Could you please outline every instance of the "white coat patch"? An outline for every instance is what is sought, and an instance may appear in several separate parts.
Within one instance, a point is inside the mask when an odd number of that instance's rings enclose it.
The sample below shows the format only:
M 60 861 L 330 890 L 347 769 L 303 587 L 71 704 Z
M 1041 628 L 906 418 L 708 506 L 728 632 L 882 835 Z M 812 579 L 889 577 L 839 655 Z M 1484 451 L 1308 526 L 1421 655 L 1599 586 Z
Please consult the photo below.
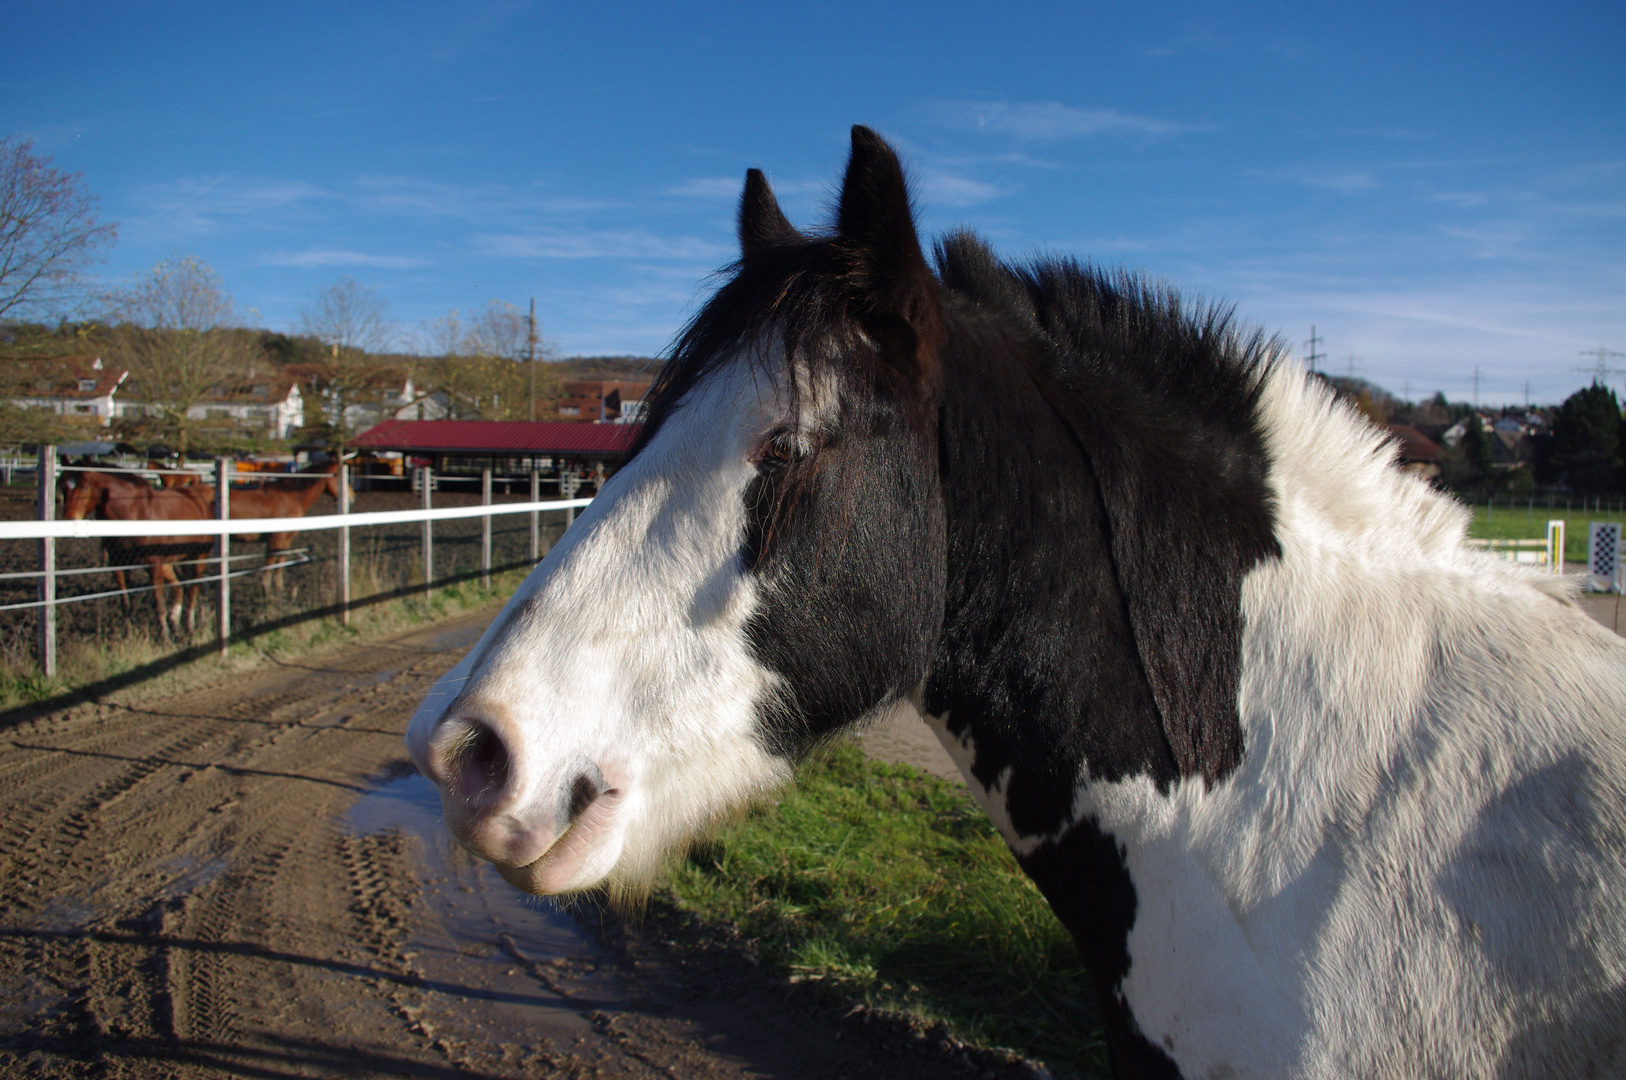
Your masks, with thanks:
M 739 562 L 745 525 L 742 495 L 756 473 L 748 458 L 755 443 L 778 422 L 778 397 L 768 378 L 739 363 L 725 366 L 685 397 L 644 450 L 615 476 L 516 593 L 466 659 L 439 683 L 413 719 L 407 742 L 421 768 L 432 751 L 432 735 L 451 705 L 503 730 L 517 771 L 511 809 L 504 809 L 510 833 L 548 827 L 574 774 L 588 761 L 599 769 L 618 800 L 610 820 L 596 824 L 592 850 L 564 881 L 497 862 L 507 877 L 528 888 L 570 892 L 607 879 L 612 888 L 642 890 L 656 873 L 664 854 L 725 813 L 786 782 L 789 763 L 765 751 L 757 730 L 760 714 L 778 691 L 778 678 L 749 654 L 744 629 L 758 601 L 753 580 Z M 464 813 L 444 795 L 453 832 Z

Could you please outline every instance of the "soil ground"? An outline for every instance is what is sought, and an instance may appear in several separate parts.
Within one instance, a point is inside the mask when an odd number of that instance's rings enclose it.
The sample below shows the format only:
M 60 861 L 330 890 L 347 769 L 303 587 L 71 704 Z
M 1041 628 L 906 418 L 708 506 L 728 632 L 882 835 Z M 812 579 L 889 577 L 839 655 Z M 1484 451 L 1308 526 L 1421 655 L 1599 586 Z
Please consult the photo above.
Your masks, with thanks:
M 451 848 L 404 757 L 401 735 L 417 699 L 471 645 L 492 611 L 296 665 L 273 666 L 178 699 L 129 705 L 105 701 L 8 721 L 0 730 L 0 906 L 0 1075 L 133 1077 L 456 1076 L 958 1077 L 1022 1072 L 930 1031 L 909 1030 L 895 1020 L 823 1007 L 761 969 L 747 947 L 658 905 L 634 923 L 588 911 L 577 922 L 550 908 L 526 906 L 484 866 Z

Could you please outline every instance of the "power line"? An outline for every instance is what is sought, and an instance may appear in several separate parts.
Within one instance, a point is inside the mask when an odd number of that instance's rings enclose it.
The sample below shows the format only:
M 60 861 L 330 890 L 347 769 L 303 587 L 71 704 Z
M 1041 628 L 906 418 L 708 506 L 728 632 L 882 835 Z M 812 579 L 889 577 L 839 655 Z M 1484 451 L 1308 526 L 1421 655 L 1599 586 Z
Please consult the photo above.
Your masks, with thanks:
M 1316 363 L 1319 359 L 1323 361 L 1327 359 L 1326 353 L 1317 351 L 1318 344 L 1325 344 L 1325 339 L 1317 336 L 1315 324 L 1312 324 L 1312 334 L 1306 343 L 1310 350 L 1306 358 L 1312 374 L 1317 373 Z
M 1610 350 L 1601 344 L 1597 349 L 1581 350 L 1577 355 L 1597 357 L 1596 364 L 1591 368 L 1575 368 L 1574 371 L 1585 374 L 1592 374 L 1597 382 L 1602 385 L 1607 385 L 1609 374 L 1626 374 L 1626 369 L 1610 368 L 1607 363 L 1608 359 L 1626 357 L 1626 353 Z

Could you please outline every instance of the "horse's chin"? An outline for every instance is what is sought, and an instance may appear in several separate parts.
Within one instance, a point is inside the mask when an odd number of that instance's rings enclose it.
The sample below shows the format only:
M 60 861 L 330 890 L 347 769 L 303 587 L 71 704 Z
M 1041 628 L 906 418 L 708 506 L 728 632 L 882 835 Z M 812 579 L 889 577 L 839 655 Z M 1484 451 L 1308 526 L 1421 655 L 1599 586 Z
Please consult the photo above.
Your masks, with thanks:
M 622 808 L 624 796 L 610 791 L 589 806 L 542 856 L 522 866 L 494 865 L 505 880 L 525 892 L 539 896 L 578 892 L 600 884 L 610 876 L 622 854 L 625 836 Z

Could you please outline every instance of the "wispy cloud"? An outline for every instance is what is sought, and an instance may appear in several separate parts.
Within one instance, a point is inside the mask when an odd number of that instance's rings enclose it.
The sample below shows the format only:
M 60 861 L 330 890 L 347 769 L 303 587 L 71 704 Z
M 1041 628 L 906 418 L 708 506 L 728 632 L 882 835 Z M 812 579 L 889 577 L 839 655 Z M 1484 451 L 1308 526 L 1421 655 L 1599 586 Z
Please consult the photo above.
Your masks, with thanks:
M 671 196 L 680 197 L 728 199 L 737 197 L 744 183 L 740 177 L 707 177 L 692 179 L 666 189 L 664 193 Z
M 415 257 L 371 254 L 344 250 L 309 250 L 297 252 L 274 252 L 262 256 L 260 261 L 265 265 L 299 267 L 361 266 L 390 269 L 411 269 L 428 265 L 430 260 Z
M 169 183 L 149 187 L 135 193 L 135 202 L 144 211 L 134 223 L 138 227 L 177 237 L 210 233 L 228 225 L 260 219 L 270 214 L 286 215 L 330 196 L 326 190 L 310 183 L 231 175 L 212 175 L 198 178 L 185 178 Z
M 1110 108 L 1078 108 L 1058 102 L 1034 103 L 994 101 L 947 103 L 939 107 L 940 120 L 950 125 L 1004 134 L 1024 141 L 1056 141 L 1108 135 L 1166 136 L 1194 130 L 1192 126 L 1163 119 L 1126 113 Z
M 1363 170 L 1339 171 L 1294 170 L 1282 172 L 1254 172 L 1255 175 L 1281 180 L 1317 189 L 1349 194 L 1374 190 L 1381 186 L 1380 182 L 1371 172 Z
M 545 259 L 615 258 L 670 260 L 674 259 L 716 262 L 733 254 L 731 247 L 693 237 L 681 236 L 662 236 L 643 230 L 590 230 L 577 232 L 483 234 L 474 238 L 474 248 L 481 254 L 498 257 Z
M 942 206 L 965 207 L 987 202 L 999 197 L 1004 192 L 993 184 L 935 169 L 926 168 L 917 171 L 917 181 L 920 192 L 931 203 Z

